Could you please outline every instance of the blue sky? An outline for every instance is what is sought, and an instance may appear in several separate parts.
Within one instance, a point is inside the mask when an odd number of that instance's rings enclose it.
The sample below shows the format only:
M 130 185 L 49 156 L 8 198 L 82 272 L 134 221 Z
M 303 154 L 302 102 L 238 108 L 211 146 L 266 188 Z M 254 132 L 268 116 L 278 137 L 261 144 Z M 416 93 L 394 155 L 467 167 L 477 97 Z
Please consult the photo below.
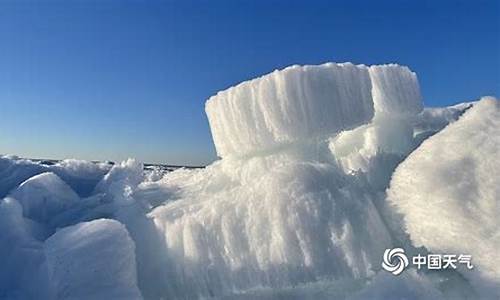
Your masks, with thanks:
M 316 64 L 330 61 L 372 64 L 394 62 L 406 65 L 418 73 L 425 104 L 429 106 L 439 106 L 475 99 L 482 95 L 500 95 L 500 7 L 496 1 L 194 1 L 0 1 L 0 152 L 30 157 L 114 160 L 135 157 L 142 161 L 176 164 L 206 164 L 216 158 L 204 109 L 205 100 L 218 91 L 242 81 L 293 64 Z

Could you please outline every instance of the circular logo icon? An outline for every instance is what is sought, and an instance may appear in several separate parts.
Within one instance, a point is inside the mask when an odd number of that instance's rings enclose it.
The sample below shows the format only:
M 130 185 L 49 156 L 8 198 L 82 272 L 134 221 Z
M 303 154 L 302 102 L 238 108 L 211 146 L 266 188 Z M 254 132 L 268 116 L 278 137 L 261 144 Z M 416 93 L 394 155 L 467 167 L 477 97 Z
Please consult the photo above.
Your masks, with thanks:
M 396 248 L 392 249 L 386 249 L 384 253 L 383 259 L 382 266 L 386 271 L 390 272 L 394 275 L 399 275 L 409 264 L 409 260 L 405 254 L 404 249 L 400 248 Z

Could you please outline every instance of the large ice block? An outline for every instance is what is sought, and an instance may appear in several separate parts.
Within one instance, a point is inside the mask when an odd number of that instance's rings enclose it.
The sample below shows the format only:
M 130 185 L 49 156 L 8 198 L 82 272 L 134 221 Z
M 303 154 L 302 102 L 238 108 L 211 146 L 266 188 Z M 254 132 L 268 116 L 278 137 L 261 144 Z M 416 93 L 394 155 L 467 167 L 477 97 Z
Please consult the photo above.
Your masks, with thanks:
M 292 66 L 240 84 L 212 96 L 206 103 L 206 109 L 217 153 L 221 157 L 232 155 L 244 155 L 275 148 L 279 146 L 313 138 L 328 135 L 369 122 L 373 116 L 373 105 L 368 67 L 362 65 L 325 63 L 317 66 Z
M 322 65 L 312 66 L 292 66 L 240 84 L 212 96 L 206 103 L 206 109 L 217 153 L 221 157 L 233 155 L 239 156 L 265 152 L 287 144 L 305 141 L 334 134 L 370 122 L 374 114 L 385 114 L 403 116 L 416 114 L 422 110 L 422 103 L 417 75 L 406 67 L 393 64 L 367 67 L 363 65 L 326 63 Z

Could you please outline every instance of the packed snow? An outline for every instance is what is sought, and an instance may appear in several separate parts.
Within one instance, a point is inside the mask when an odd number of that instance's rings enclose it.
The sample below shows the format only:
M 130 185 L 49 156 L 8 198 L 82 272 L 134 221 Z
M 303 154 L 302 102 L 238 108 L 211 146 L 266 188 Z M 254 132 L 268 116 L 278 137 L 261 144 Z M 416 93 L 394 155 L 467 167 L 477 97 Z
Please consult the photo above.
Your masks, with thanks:
M 500 298 L 500 254 L 497 250 L 500 246 L 500 163 L 500 103 L 493 98 L 485 97 L 464 114 L 460 119 L 428 139 L 405 160 L 395 171 L 391 183 L 391 187 L 388 193 L 388 199 L 404 217 L 407 230 L 415 246 L 423 246 L 435 252 L 448 252 L 469 254 L 473 256 L 477 271 L 462 270 L 465 277 L 471 277 L 472 282 L 478 286 L 478 290 L 490 294 L 495 293 L 497 299 Z
M 500 283 L 495 249 L 499 247 L 498 216 L 499 182 L 500 116 L 498 99 L 489 98 L 445 108 L 423 108 L 417 76 L 406 67 L 391 64 L 376 66 L 328 63 L 317 66 L 293 66 L 238 85 L 218 93 L 207 101 L 206 110 L 219 160 L 204 168 L 166 168 L 142 164 L 132 159 L 115 164 L 68 160 L 48 163 L 10 156 L 0 156 L 0 299 L 406 299 L 496 299 Z M 471 254 L 476 268 L 426 272 L 411 266 L 397 277 L 383 270 L 381 263 L 385 249 L 402 246 L 408 253 L 448 252 Z

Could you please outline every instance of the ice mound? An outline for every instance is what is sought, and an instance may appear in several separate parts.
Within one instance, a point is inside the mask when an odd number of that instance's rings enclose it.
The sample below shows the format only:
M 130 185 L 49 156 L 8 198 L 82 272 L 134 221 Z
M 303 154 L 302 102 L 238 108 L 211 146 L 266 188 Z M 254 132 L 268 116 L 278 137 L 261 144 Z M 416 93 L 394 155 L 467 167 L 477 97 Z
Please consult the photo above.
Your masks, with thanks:
M 324 277 L 340 279 L 365 278 L 379 269 L 380 258 L 386 246 L 391 244 L 390 236 L 367 190 L 358 189 L 353 179 L 340 172 L 334 165 L 325 162 L 296 160 L 293 156 L 276 154 L 268 157 L 255 157 L 240 165 L 221 163 L 196 173 L 176 171 L 166 176 L 165 184 L 178 192 L 173 195 L 177 200 L 157 208 L 150 214 L 164 238 L 171 267 L 176 272 L 166 284 L 180 287 L 190 298 L 214 296 L 219 297 L 232 291 L 264 286 L 277 288 L 317 280 Z
M 367 67 L 362 65 L 326 63 L 318 66 L 293 66 L 235 86 L 219 93 L 208 100 L 205 107 L 217 152 L 220 157 L 232 155 L 244 155 L 268 150 L 292 143 L 327 136 L 347 128 L 352 128 L 367 122 L 373 117 L 373 103 L 371 95 L 372 87 Z
M 417 78 L 408 68 L 395 65 L 372 67 L 328 63 L 320 66 L 291 67 L 239 85 L 219 93 L 207 101 L 206 108 L 218 153 L 223 159 L 203 170 L 195 171 L 179 170 L 166 175 L 160 183 L 171 191 L 172 201 L 156 208 L 149 214 L 164 238 L 169 266 L 176 274 L 165 284 L 180 288 L 191 297 L 219 297 L 235 291 L 261 286 L 276 288 L 318 281 L 323 278 L 339 280 L 368 278 L 380 270 L 380 259 L 383 251 L 394 242 L 376 204 L 383 190 L 339 167 L 337 147 L 333 153 L 329 150 L 328 139 L 342 131 L 350 133 L 354 143 L 369 143 L 370 156 L 375 156 L 379 147 L 402 154 L 410 150 L 413 140 L 412 118 L 422 107 Z M 349 155 L 359 150 L 343 140 L 344 149 Z M 361 125 L 362 132 L 359 137 L 351 131 L 345 131 Z M 393 165 L 384 176 L 388 183 Z
M 57 175 L 65 182 L 81 197 L 86 197 L 90 195 L 94 189 L 96 185 L 110 169 L 110 165 L 103 163 L 95 163 L 88 161 L 69 159 L 64 160 L 53 165 L 45 165 L 26 159 L 10 156 L 0 156 L 0 198 L 5 196 L 23 182 L 33 176 L 39 174 L 46 172 L 51 172 Z
M 0 199 L 0 299 L 50 299 L 50 290 L 49 281 L 46 275 L 45 257 L 42 243 L 34 237 L 36 228 L 23 217 L 22 206 L 13 198 Z
M 476 267 L 473 271 L 462 272 L 464 276 L 469 277 L 479 286 L 478 290 L 488 294 L 492 288 L 497 296 L 492 298 L 500 298 L 500 255 L 498 251 L 500 247 L 500 169 L 500 102 L 490 97 L 484 97 L 459 119 L 428 139 L 403 162 L 394 173 L 387 199 L 401 212 L 406 224 L 406 229 L 416 246 L 424 246 L 430 250 L 439 253 L 470 254 Z
M 120 205 L 129 203 L 134 200 L 130 196 L 134 188 L 144 180 L 143 168 L 142 164 L 133 159 L 128 159 L 114 166 L 111 169 L 96 186 L 94 192 L 97 193 L 104 193 L 108 196 L 113 197 L 115 204 Z
M 9 195 L 16 199 L 22 206 L 24 216 L 41 223 L 49 223 L 54 216 L 63 212 L 73 205 L 78 202 L 79 198 L 77 194 L 63 181 L 56 175 L 50 172 L 46 172 L 32 177 L 25 181 L 15 190 Z
M 20 159 L 16 157 L 0 156 L 0 198 L 5 197 L 11 190 L 16 188 L 20 184 L 24 181 L 33 176 L 48 171 L 46 167 L 39 164 L 33 163 L 32 161 L 24 159 Z
M 50 281 L 54 289 L 55 297 L 61 299 L 142 299 L 141 294 L 137 286 L 137 279 L 135 261 L 135 246 L 127 231 L 123 225 L 114 220 L 100 219 L 67 227 L 60 230 L 47 240 L 44 246 Z
M 455 121 L 467 110 L 473 106 L 474 102 L 466 102 L 446 107 L 428 107 L 424 108 L 422 112 L 418 115 L 414 123 L 415 134 L 417 135 L 426 132 L 432 132 L 434 133 L 441 130 L 449 124 Z
M 5 198 L 0 200 L 0 227 L 4 229 L 0 233 L 0 256 L 5 259 L 1 260 L 0 277 L 0 299 L 140 299 L 141 294 L 137 286 L 137 273 L 135 259 L 136 248 L 125 226 L 114 220 L 101 220 L 84 223 L 79 223 L 84 220 L 93 220 L 106 216 L 127 219 L 120 214 L 120 208 L 127 205 L 124 201 L 117 201 L 112 197 L 106 198 L 106 195 L 120 194 L 119 200 L 127 196 L 140 180 L 135 176 L 138 172 L 142 175 L 141 165 L 132 160 L 117 165 L 103 176 L 101 164 L 93 167 L 91 162 L 67 161 L 49 166 L 13 157 L 2 157 L 2 160 L 13 175 L 6 184 L 42 170 L 53 170 L 72 180 L 76 187 L 89 186 L 88 182 L 101 182 L 100 186 L 90 197 L 80 198 L 63 179 L 51 172 L 37 174 L 24 181 Z M 136 209 L 136 214 L 145 214 L 142 210 Z M 153 232 L 142 232 L 154 236 Z M 57 227 L 62 229 L 56 232 Z

